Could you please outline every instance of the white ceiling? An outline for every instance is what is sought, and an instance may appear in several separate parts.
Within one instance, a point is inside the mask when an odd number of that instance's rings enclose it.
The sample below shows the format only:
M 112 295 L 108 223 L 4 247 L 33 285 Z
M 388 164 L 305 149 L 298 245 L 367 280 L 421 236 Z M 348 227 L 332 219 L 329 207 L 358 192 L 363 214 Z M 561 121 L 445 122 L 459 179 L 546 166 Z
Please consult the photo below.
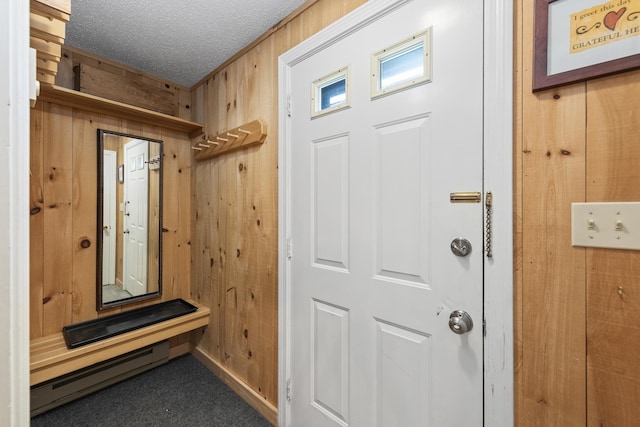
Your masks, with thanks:
M 191 87 L 240 50 L 256 39 L 307 0 L 71 0 L 71 21 L 67 24 L 65 44 L 84 50 L 184 86 Z

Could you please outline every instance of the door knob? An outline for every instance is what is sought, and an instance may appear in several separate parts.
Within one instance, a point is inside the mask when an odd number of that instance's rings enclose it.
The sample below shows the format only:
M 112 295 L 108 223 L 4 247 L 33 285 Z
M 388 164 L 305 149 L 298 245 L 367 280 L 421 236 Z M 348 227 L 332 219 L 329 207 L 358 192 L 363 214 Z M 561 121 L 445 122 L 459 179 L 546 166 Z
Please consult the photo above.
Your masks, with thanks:
M 472 247 L 470 242 L 466 239 L 460 238 L 455 238 L 451 243 L 451 250 L 456 256 L 463 257 L 467 256 L 471 251 Z
M 473 327 L 473 323 L 472 319 L 468 313 L 462 310 L 456 310 L 451 313 L 449 320 L 449 326 L 452 331 L 457 334 L 461 335 L 467 333 L 471 331 Z

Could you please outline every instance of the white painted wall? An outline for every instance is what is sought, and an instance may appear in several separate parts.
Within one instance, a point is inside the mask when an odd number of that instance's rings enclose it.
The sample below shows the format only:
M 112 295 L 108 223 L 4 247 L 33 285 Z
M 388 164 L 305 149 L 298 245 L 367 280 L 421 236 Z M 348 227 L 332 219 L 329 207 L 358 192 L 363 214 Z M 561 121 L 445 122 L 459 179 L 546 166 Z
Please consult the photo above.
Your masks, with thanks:
M 29 426 L 29 199 L 29 49 L 29 2 L 22 0 L 3 0 L 0 9 L 0 294 L 3 298 L 0 316 L 0 426 Z

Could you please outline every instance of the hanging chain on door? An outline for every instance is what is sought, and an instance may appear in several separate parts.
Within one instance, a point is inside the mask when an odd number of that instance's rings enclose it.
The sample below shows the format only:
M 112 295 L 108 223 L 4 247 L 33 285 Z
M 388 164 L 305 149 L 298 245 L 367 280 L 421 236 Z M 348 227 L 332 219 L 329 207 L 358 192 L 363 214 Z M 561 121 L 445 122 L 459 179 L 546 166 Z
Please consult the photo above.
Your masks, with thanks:
M 486 210 L 486 221 L 485 232 L 486 230 L 485 245 L 486 255 L 488 258 L 492 258 L 491 236 L 492 230 L 492 209 L 493 199 L 492 192 L 488 191 L 486 194 L 485 202 Z

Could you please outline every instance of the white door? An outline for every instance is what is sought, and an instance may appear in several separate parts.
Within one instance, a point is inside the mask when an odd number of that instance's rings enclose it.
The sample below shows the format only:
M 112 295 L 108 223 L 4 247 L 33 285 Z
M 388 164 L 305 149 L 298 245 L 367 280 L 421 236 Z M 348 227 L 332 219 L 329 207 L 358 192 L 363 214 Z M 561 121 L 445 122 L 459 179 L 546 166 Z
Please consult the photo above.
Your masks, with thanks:
M 124 205 L 124 258 L 123 265 L 124 289 L 135 296 L 147 293 L 147 289 L 148 223 L 148 141 L 142 140 L 132 140 L 124 145 L 126 166 L 125 170 Z
M 412 0 L 387 13 L 293 66 L 287 78 L 291 109 L 286 122 L 289 153 L 287 183 L 290 193 L 287 215 L 290 221 L 289 252 L 290 288 L 288 329 L 290 358 L 288 424 L 292 426 L 479 426 L 483 424 L 483 205 L 479 203 L 450 203 L 451 192 L 482 192 L 483 118 L 483 1 L 473 0 Z M 394 50 L 396 44 L 430 28 L 432 81 L 372 99 L 372 53 Z M 348 67 L 349 107 L 311 119 L 312 82 Z M 455 310 L 465 310 L 475 322 L 471 332 L 459 336 L 449 328 L 449 316 Z M 465 257 L 454 255 L 450 243 L 457 238 L 468 239 L 472 251 Z
M 104 150 L 103 161 L 103 249 L 102 272 L 102 285 L 115 284 L 116 258 L 116 213 L 117 157 L 117 151 Z

